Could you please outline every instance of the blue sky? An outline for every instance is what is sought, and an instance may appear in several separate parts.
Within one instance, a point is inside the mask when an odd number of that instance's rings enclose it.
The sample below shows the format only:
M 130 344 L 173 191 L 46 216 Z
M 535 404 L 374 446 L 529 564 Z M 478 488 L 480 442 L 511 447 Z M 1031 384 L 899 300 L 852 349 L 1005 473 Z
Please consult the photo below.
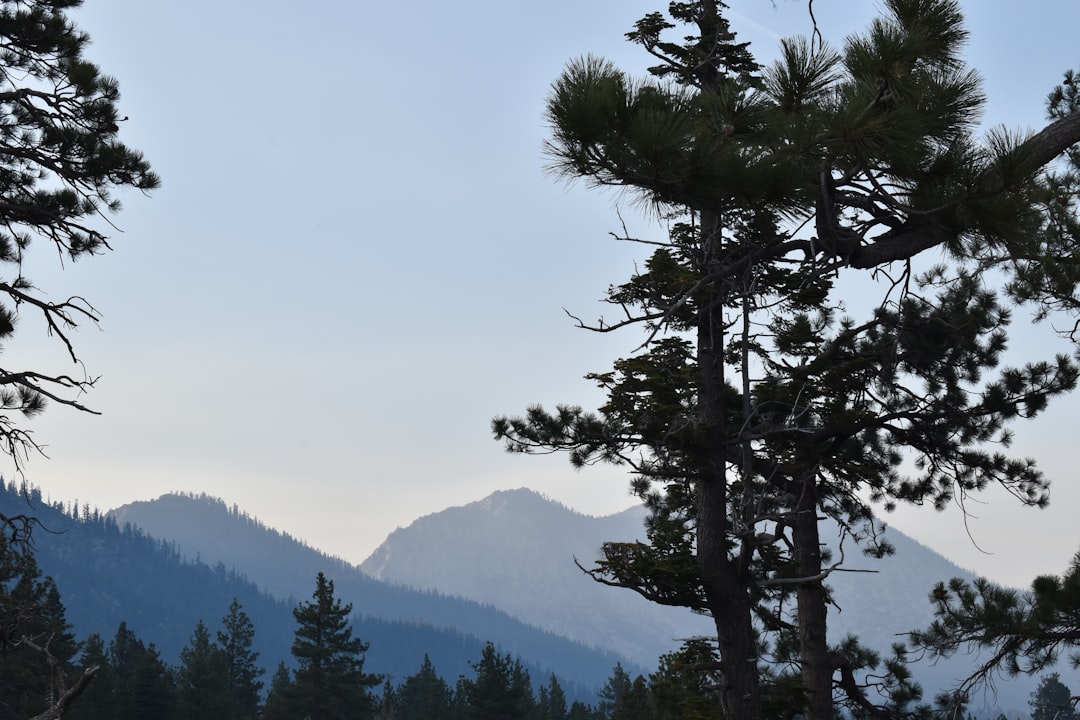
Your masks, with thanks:
M 563 459 L 507 457 L 488 433 L 492 415 L 521 412 L 530 402 L 595 404 L 599 397 L 583 376 L 638 346 L 638 335 L 600 336 L 576 330 L 562 309 L 597 318 L 604 288 L 629 276 L 641 249 L 610 240 L 621 215 L 641 233 L 656 232 L 634 204 L 616 195 L 559 183 L 544 173 L 542 112 L 549 85 L 569 59 L 600 53 L 628 71 L 642 72 L 650 58 L 622 38 L 636 19 L 661 5 L 644 1 L 411 3 L 277 2 L 91 0 L 75 16 L 94 41 L 89 57 L 121 81 L 124 141 L 144 151 L 164 183 L 150 198 L 127 193 L 110 254 L 64 267 L 42 245 L 29 276 L 53 295 L 83 294 L 105 315 L 101 329 L 82 328 L 76 342 L 89 372 L 102 378 L 87 403 L 104 414 L 90 417 L 55 407 L 32 426 L 50 459 L 33 458 L 25 476 L 55 498 L 106 508 L 172 491 L 208 492 L 330 553 L 359 563 L 392 530 L 424 514 L 480 498 L 497 489 L 529 486 L 590 515 L 619 511 L 632 503 L 625 476 L 613 468 L 574 473 Z M 1080 496 L 1073 470 L 1075 398 L 1019 432 L 1016 453 L 1034 455 L 1056 481 L 1052 509 L 1034 512 L 992 493 L 965 528 L 958 513 L 920 509 L 891 517 L 896 526 L 973 570 L 1022 584 L 1035 572 L 1060 572 L 1080 544 L 1071 516 Z M 1074 51 L 1080 4 L 1048 1 L 1026 15 L 996 1 L 965 3 L 972 35 L 968 56 L 987 81 L 986 124 L 1022 129 L 1041 126 L 1045 94 L 1080 57 Z M 809 31 L 806 2 L 741 0 L 732 3 L 731 24 L 762 61 L 772 57 L 779 37 Z M 822 32 L 835 45 L 870 19 L 873 4 L 818 0 L 814 4 Z M 67 370 L 61 351 L 29 320 L 6 354 Z M 1039 328 L 1026 347 L 1052 347 L 1050 328 Z

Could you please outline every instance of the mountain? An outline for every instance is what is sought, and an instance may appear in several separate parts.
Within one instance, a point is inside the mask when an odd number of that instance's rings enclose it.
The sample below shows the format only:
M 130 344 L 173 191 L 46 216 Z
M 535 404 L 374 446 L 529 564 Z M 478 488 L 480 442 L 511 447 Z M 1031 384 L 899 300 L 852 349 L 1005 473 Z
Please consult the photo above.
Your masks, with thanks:
M 638 507 L 607 517 L 586 517 L 527 489 L 495 493 L 482 500 L 428 515 L 395 532 L 361 564 L 360 570 L 322 556 L 216 500 L 205 496 L 166 495 L 157 500 L 123 506 L 110 515 L 167 540 L 189 556 L 243 570 L 260 588 L 286 590 L 290 573 L 308 585 L 315 558 L 322 558 L 324 572 L 337 572 L 335 582 L 356 582 L 351 597 L 363 598 L 356 608 L 372 616 L 421 621 L 486 637 L 484 620 L 470 620 L 467 613 L 445 613 L 437 602 L 425 607 L 412 604 L 416 592 L 445 601 L 452 595 L 504 611 L 517 620 L 625 658 L 625 667 L 655 668 L 657 656 L 678 646 L 680 638 L 711 633 L 711 622 L 684 610 L 656 606 L 629 591 L 598 585 L 581 572 L 573 560 L 589 566 L 603 541 L 632 541 L 643 536 L 644 509 Z M 856 550 L 831 543 L 835 559 L 844 551 L 844 570 L 829 577 L 837 602 L 830 615 L 830 636 L 835 642 L 850 633 L 858 635 L 865 646 L 887 653 L 892 644 L 903 639 L 898 633 L 926 625 L 932 617 L 927 595 L 935 581 L 954 577 L 973 578 L 970 573 L 890 527 L 886 534 L 897 554 L 880 560 L 866 559 Z M 960 656 L 915 667 L 929 698 L 967 673 L 972 659 Z M 1023 709 L 1036 682 L 1020 678 L 997 684 L 998 694 L 976 698 L 973 704 Z
M 645 667 L 654 667 L 659 656 L 678 648 L 684 638 L 709 633 L 712 621 L 682 609 L 655 605 L 633 592 L 613 589 L 595 582 L 575 564 L 575 558 L 588 567 L 598 555 L 602 542 L 644 540 L 644 508 L 638 507 L 607 517 L 587 517 L 527 489 L 497 492 L 480 501 L 428 515 L 393 533 L 359 566 L 372 577 L 418 589 L 432 590 L 491 604 L 528 623 L 599 648 L 607 648 Z
M 271 670 L 288 656 L 292 637 L 291 608 L 285 602 L 272 598 L 224 567 L 183 561 L 175 548 L 132 528 L 124 528 L 97 512 L 74 517 L 59 504 L 45 503 L 38 489 L 19 488 L 0 479 L 0 513 L 7 516 L 24 515 L 35 519 L 31 539 L 35 559 L 42 573 L 55 579 L 67 617 L 79 640 L 98 633 L 108 644 L 122 621 L 145 642 L 152 642 L 167 662 L 175 663 L 200 618 L 212 629 L 225 614 L 233 597 L 237 599 L 258 628 L 253 645 Z
M 517 655 L 538 684 L 555 672 L 570 698 L 594 702 L 596 693 L 619 658 L 523 624 L 491 607 L 429 591 L 415 592 L 373 580 L 355 581 L 363 573 L 309 549 L 292 551 L 314 563 L 296 574 L 304 578 L 284 597 L 263 591 L 240 572 L 204 555 L 186 556 L 175 543 L 153 537 L 128 522 L 121 525 L 113 516 L 67 508 L 61 503 L 46 503 L 38 489 L 19 488 L 0 479 L 0 513 L 9 516 L 24 514 L 38 520 L 32 537 L 35 557 L 43 573 L 55 578 L 68 618 L 79 640 L 96 633 L 109 643 L 122 620 L 142 641 L 153 644 L 167 663 L 176 664 L 198 621 L 204 621 L 213 634 L 233 598 L 238 599 L 255 626 L 254 647 L 269 675 L 281 660 L 291 664 L 290 649 L 296 625 L 292 613 L 297 598 L 310 598 L 318 569 L 336 573 L 335 595 L 347 603 L 391 606 L 392 612 L 353 615 L 354 633 L 370 645 L 364 669 L 386 675 L 396 683 L 418 671 L 426 653 L 439 673 L 453 685 L 459 675 L 472 675 L 471 663 L 480 659 L 485 641 L 492 640 L 501 651 Z M 187 499 L 187 504 L 227 515 L 223 502 Z M 278 549 L 271 541 L 266 547 L 288 558 L 287 543 Z M 440 620 L 440 626 L 421 620 L 426 616 Z M 458 627 L 476 627 L 476 635 Z M 262 528 L 271 537 L 280 535 Z
M 211 496 L 172 493 L 154 500 L 128 504 L 106 513 L 106 517 L 120 527 L 134 527 L 174 548 L 184 560 L 218 566 L 237 572 L 267 594 L 295 606 L 297 600 L 310 597 L 315 574 L 321 571 L 334 582 L 336 595 L 354 605 L 354 611 L 359 617 L 428 627 L 495 643 L 500 649 L 554 671 L 562 678 L 591 689 L 600 688 L 617 662 L 638 673 L 653 664 L 641 664 L 603 647 L 590 647 L 573 638 L 520 621 L 485 600 L 479 602 L 430 589 L 412 589 L 372 578 L 356 567 L 326 555 L 264 524 Z
M 711 632 L 711 621 L 681 609 L 658 606 L 631 592 L 598 584 L 576 566 L 575 558 L 587 567 L 594 562 L 604 541 L 629 542 L 644 538 L 644 509 L 639 506 L 615 515 L 598 518 L 581 515 L 528 489 L 497 492 L 482 500 L 426 516 L 393 533 L 359 566 L 372 577 L 419 589 L 431 590 L 489 603 L 526 622 L 599 647 L 612 648 L 647 665 L 679 644 L 676 639 Z M 893 633 L 927 624 L 931 618 L 928 594 L 934 580 L 973 575 L 891 528 L 886 534 L 898 553 L 877 562 L 849 550 L 843 567 L 867 572 L 836 572 L 828 581 L 836 592 L 839 610 L 833 615 L 834 639 L 852 632 L 885 649 L 897 640 Z
M 651 667 L 660 653 L 677 647 L 676 638 L 712 634 L 711 621 L 683 610 L 653 605 L 631 591 L 611 588 L 594 582 L 573 563 L 575 558 L 587 567 L 597 558 L 602 541 L 631 541 L 643 537 L 644 508 L 637 507 L 613 516 L 595 518 L 581 515 L 534 492 L 523 489 L 496 493 L 482 500 L 426 516 L 395 532 L 360 565 L 369 575 L 405 586 L 436 591 L 492 604 L 526 622 L 600 647 L 613 649 Z M 836 643 L 850 633 L 858 636 L 865 646 L 886 653 L 910 629 L 925 627 L 933 619 L 928 595 L 935 581 L 958 577 L 973 580 L 973 575 L 891 527 L 885 533 L 897 552 L 881 560 L 866 558 L 859 551 L 831 542 L 834 561 L 844 555 L 843 569 L 828 578 L 837 602 L 830 615 L 830 639 Z M 974 666 L 972 657 L 960 656 L 917 666 L 928 697 L 963 677 Z M 977 698 L 976 707 L 983 702 L 1008 708 L 1024 708 L 1035 683 L 1026 677 L 999 684 L 999 697 Z
M 470 614 L 460 609 L 447 610 L 447 596 L 436 607 L 416 606 L 414 596 L 435 593 L 494 607 L 519 621 L 612 654 L 609 669 L 618 660 L 628 668 L 653 668 L 658 657 L 679 647 L 680 639 L 708 632 L 712 622 L 681 609 L 656 606 L 633 593 L 612 590 L 594 582 L 574 564 L 574 557 L 590 563 L 604 540 L 632 540 L 644 536 L 644 511 L 639 506 L 609 517 L 586 517 L 529 490 L 498 492 L 481 501 L 421 518 L 404 530 L 395 531 L 358 570 L 343 561 L 330 558 L 206 495 L 167 494 L 155 500 L 127 504 L 108 513 L 120 526 L 130 524 L 177 547 L 186 557 L 239 570 L 266 592 L 282 598 L 309 584 L 315 568 L 333 578 L 339 591 L 356 585 L 357 612 L 393 620 L 420 621 L 473 634 L 495 631 L 498 625 L 487 616 L 469 623 Z

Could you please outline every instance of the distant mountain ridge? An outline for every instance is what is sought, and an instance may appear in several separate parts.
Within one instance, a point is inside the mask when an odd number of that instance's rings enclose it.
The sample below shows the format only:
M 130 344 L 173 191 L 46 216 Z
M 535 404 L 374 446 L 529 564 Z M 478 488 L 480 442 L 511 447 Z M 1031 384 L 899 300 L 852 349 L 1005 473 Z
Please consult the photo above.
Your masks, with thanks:
M 329 578 L 352 570 L 352 566 L 344 560 L 327 555 L 283 531 L 271 528 L 244 512 L 236 505 L 227 505 L 222 499 L 203 493 L 169 493 L 150 501 L 135 501 L 104 513 L 121 527 L 130 524 L 153 536 L 174 543 L 179 553 L 188 560 L 222 564 L 231 569 L 237 569 L 263 590 L 277 597 L 288 598 L 295 593 L 298 580 L 304 577 L 297 568 L 312 568 L 309 575 L 322 570 Z M 357 611 L 363 613 L 363 608 L 358 605 Z
M 712 632 L 712 621 L 682 609 L 664 607 L 648 602 L 635 593 L 599 585 L 574 564 L 575 558 L 587 567 L 594 562 L 604 541 L 630 542 L 644 538 L 644 509 L 636 506 L 618 514 L 597 518 L 582 515 L 527 489 L 496 492 L 482 500 L 421 517 L 407 527 L 396 530 L 359 567 L 373 577 L 420 589 L 428 589 L 492 604 L 529 623 L 602 647 L 610 647 L 645 664 L 678 645 L 677 639 Z M 932 611 L 927 597 L 934 580 L 974 576 L 892 528 L 885 533 L 897 550 L 894 556 L 874 561 L 849 548 L 844 567 L 866 572 L 837 572 L 829 579 L 841 609 L 830 618 L 834 639 L 853 632 L 886 649 L 896 640 L 893 633 L 928 623 Z M 471 558 L 463 567 L 459 558 Z
M 264 524 L 219 499 L 206 495 L 171 493 L 154 500 L 129 503 L 105 514 L 120 527 L 132 526 L 171 545 L 184 558 L 237 571 L 264 592 L 291 605 L 310 596 L 315 573 L 322 570 L 335 584 L 336 595 L 353 604 L 358 616 L 400 623 L 419 624 L 493 642 L 505 652 L 510 652 L 590 688 L 599 688 L 617 662 L 638 673 L 647 667 L 606 648 L 595 647 L 514 618 L 489 602 L 478 602 L 428 588 L 417 590 L 375 579 L 342 560 L 330 557 Z
M 359 567 L 373 577 L 417 589 L 427 589 L 491 604 L 524 621 L 596 647 L 607 648 L 646 667 L 654 666 L 658 657 L 679 647 L 681 639 L 710 632 L 711 620 L 682 609 L 655 605 L 633 592 L 614 589 L 596 583 L 575 564 L 575 558 L 587 567 L 593 563 L 603 542 L 644 540 L 644 509 L 638 506 L 603 518 L 582 515 L 529 489 L 499 491 L 479 501 L 428 515 L 392 533 Z M 460 558 L 470 558 L 463 569 Z
M 711 620 L 677 608 L 668 608 L 649 603 L 633 592 L 598 585 L 573 564 L 576 557 L 586 568 L 597 558 L 602 541 L 631 541 L 644 537 L 644 508 L 638 507 L 601 519 L 581 515 L 532 491 L 523 489 L 495 493 L 482 500 L 428 515 L 394 532 L 360 566 L 372 576 L 411 587 L 431 589 L 492 604 L 529 623 L 602 647 L 611 648 L 653 667 L 660 652 L 670 651 L 684 637 L 714 634 Z M 971 573 L 893 528 L 884 533 L 897 552 L 881 560 L 867 558 L 847 543 L 842 571 L 832 574 L 827 583 L 833 588 L 836 606 L 830 609 L 829 640 L 837 643 L 850 633 L 859 637 L 865 646 L 886 653 L 909 630 L 926 626 L 933 619 L 928 595 L 935 581 L 958 577 L 975 579 Z M 971 658 L 960 656 L 916 667 L 929 698 L 972 669 Z M 1028 678 L 1019 678 L 1000 685 L 1000 698 L 979 700 L 1023 709 L 1035 682 Z M 835 537 L 829 542 L 829 523 L 822 523 L 822 534 L 837 560 L 842 552 Z M 466 566 L 454 561 L 463 556 L 472 559 Z
M 470 675 L 488 640 L 502 652 L 516 655 L 538 684 L 555 672 L 569 698 L 595 702 L 596 693 L 620 658 L 524 624 L 491 607 L 429 591 L 419 592 L 394 587 L 369 578 L 356 582 L 363 573 L 305 548 L 326 562 L 297 570 L 298 584 L 286 599 L 259 590 L 239 567 L 232 569 L 204 554 L 183 552 L 177 543 L 155 537 L 129 522 L 120 524 L 111 516 L 44 499 L 39 489 L 20 487 L 0 479 L 0 514 L 33 516 L 40 524 L 33 534 L 34 555 L 43 573 L 55 578 L 69 622 L 80 640 L 95 632 L 108 644 L 122 621 L 143 641 L 154 646 L 166 662 L 175 665 L 200 619 L 214 633 L 233 599 L 238 599 L 255 626 L 254 646 L 269 677 L 280 660 L 292 664 L 290 649 L 296 624 L 292 612 L 298 599 L 309 600 L 319 568 L 338 573 L 334 594 L 357 611 L 352 620 L 355 635 L 370 644 L 364 670 L 385 675 L 396 683 L 417 672 L 427 654 L 437 670 L 451 685 L 462 675 Z M 223 503 L 187 498 L 181 520 L 197 524 L 204 513 L 229 515 Z M 254 522 L 246 523 L 248 531 L 281 535 Z M 475 627 L 475 635 L 461 628 Z
M 603 541 L 632 541 L 643 536 L 644 509 L 637 507 L 606 517 L 587 517 L 527 489 L 497 492 L 484 499 L 428 515 L 394 532 L 360 565 L 365 574 L 337 560 L 344 577 L 362 576 L 373 587 L 417 590 L 468 599 L 498 609 L 539 628 L 628 659 L 623 663 L 653 669 L 659 654 L 675 648 L 684 637 L 711 633 L 711 621 L 683 610 L 652 605 L 630 591 L 604 587 L 593 582 L 574 565 L 575 557 L 588 567 Z M 837 572 L 829 578 L 838 605 L 830 611 L 830 638 L 836 642 L 848 633 L 858 635 L 866 646 L 886 653 L 902 632 L 928 624 L 932 613 L 927 594 L 935 581 L 955 577 L 972 578 L 972 574 L 891 528 L 886 534 L 897 550 L 896 555 L 880 560 L 867 559 L 848 547 L 844 567 L 864 572 Z M 216 499 L 172 495 L 116 509 L 112 514 L 211 562 L 223 562 L 226 567 L 251 568 L 267 564 L 267 558 L 250 557 L 242 548 L 259 548 L 259 543 L 210 537 L 203 529 L 217 522 L 259 526 Z M 930 696 L 966 673 L 973 663 L 964 656 L 915 668 Z M 982 699 L 1005 708 L 1024 708 L 1035 681 L 1023 678 L 999 684 L 999 697 Z M 358 611 L 382 613 L 358 587 Z M 392 602 L 389 611 L 395 619 L 418 618 L 416 613 Z M 261 587 L 270 585 L 272 568 L 248 574 Z M 207 525 L 200 524 L 208 507 L 221 517 Z M 452 623 L 454 619 L 445 616 L 435 623 Z M 280 560 L 270 552 L 270 566 Z
M 528 489 L 497 492 L 475 503 L 429 515 L 393 533 L 359 568 L 325 554 L 265 525 L 220 500 L 204 494 L 169 493 L 154 500 L 129 503 L 106 513 L 121 526 L 130 523 L 154 537 L 169 541 L 185 557 L 238 570 L 265 592 L 280 598 L 290 598 L 317 568 L 333 579 L 337 587 L 357 598 L 355 612 L 392 620 L 425 622 L 484 637 L 500 628 L 489 619 L 470 623 L 469 614 L 452 606 L 465 599 L 508 614 L 519 621 L 610 654 L 611 666 L 620 661 L 628 668 L 652 669 L 658 657 L 679 647 L 680 639 L 710 631 L 711 621 L 681 609 L 658 606 L 633 593 L 615 590 L 597 584 L 574 565 L 574 557 L 591 563 L 603 541 L 615 539 L 629 541 L 644 537 L 644 510 L 638 506 L 607 517 L 587 517 Z M 443 602 L 417 604 L 415 596 L 439 593 Z M 408 546 L 391 561 L 395 539 L 410 538 Z M 411 574 L 402 572 L 403 565 L 415 568 Z

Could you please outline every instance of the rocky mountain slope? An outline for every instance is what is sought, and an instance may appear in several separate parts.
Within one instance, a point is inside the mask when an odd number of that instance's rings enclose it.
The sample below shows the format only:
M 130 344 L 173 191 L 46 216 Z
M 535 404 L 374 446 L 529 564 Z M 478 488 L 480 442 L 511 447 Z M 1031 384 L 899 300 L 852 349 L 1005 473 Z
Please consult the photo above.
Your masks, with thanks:
M 428 589 L 490 603 L 524 621 L 598 647 L 609 648 L 652 667 L 659 654 L 677 647 L 679 638 L 710 633 L 711 621 L 684 610 L 653 605 L 631 591 L 607 587 L 594 582 L 574 564 L 591 565 L 603 541 L 631 541 L 644 537 L 642 507 L 601 518 L 583 516 L 532 491 L 523 489 L 496 493 L 480 501 L 428 515 L 393 533 L 360 567 L 374 577 L 419 589 Z M 830 612 L 830 636 L 834 643 L 853 633 L 867 646 L 886 654 L 906 631 L 926 626 L 932 618 L 928 594 L 936 581 L 957 577 L 973 579 L 972 574 L 893 528 L 885 532 L 897 553 L 879 560 L 865 557 L 856 549 L 840 546 L 823 525 L 823 539 L 831 544 L 835 559 L 844 551 L 844 572 L 834 573 L 829 580 L 837 605 Z M 928 697 L 966 674 L 973 661 L 965 656 L 918 666 Z M 979 699 L 995 706 L 1024 708 L 1034 682 L 1022 678 L 999 684 L 1000 697 Z
M 587 568 L 593 563 L 603 542 L 644 540 L 644 510 L 636 507 L 608 517 L 586 517 L 527 489 L 496 492 L 483 500 L 420 518 L 409 526 L 394 532 L 360 567 L 372 577 L 418 589 L 428 589 L 492 604 L 523 621 L 594 646 L 610 649 L 646 667 L 654 666 L 659 655 L 679 647 L 681 639 L 708 632 L 712 621 L 682 609 L 658 606 L 630 591 L 615 589 L 596 583 L 575 564 L 575 559 Z

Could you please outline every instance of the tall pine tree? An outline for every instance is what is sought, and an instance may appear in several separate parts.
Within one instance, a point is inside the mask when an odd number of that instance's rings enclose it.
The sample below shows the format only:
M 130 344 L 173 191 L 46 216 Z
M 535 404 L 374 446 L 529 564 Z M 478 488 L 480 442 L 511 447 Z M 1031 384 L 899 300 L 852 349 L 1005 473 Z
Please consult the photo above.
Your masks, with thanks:
M 114 194 L 117 189 L 153 190 L 160 182 L 140 153 L 119 141 L 119 92 L 116 80 L 102 73 L 84 54 L 91 40 L 73 24 L 66 12 L 82 3 L 78 0 L 0 0 L 0 165 L 0 339 L 7 350 L 13 343 L 17 316 L 33 316 L 60 344 L 61 351 L 74 365 L 81 365 L 71 338 L 75 327 L 98 322 L 98 311 L 78 294 L 56 299 L 24 275 L 28 250 L 35 241 L 70 259 L 86 258 L 108 249 L 109 216 L 121 207 Z M 30 418 L 43 411 L 48 401 L 86 411 L 82 397 L 96 381 L 84 373 L 55 372 L 7 364 L 0 371 L 0 451 L 20 466 L 28 452 L 39 448 L 19 418 Z M 8 614 L 9 607 L 0 607 L 0 651 L 18 641 L 21 654 L 32 648 L 53 666 L 39 682 L 62 679 L 60 695 L 41 695 L 53 705 L 47 712 L 59 717 L 93 677 L 92 671 L 67 687 L 65 632 L 60 630 L 48 647 L 38 646 L 34 626 L 50 622 L 50 618 Z M 33 518 L 0 516 L 0 568 L 23 561 Z M 59 605 L 59 597 L 43 607 L 44 613 Z
M 650 508 L 647 543 L 608 543 L 592 575 L 599 581 L 631 589 L 651 600 L 705 612 L 715 620 L 721 707 L 729 720 L 754 720 L 763 715 L 763 678 L 774 678 L 771 667 L 796 667 L 799 675 L 784 703 L 814 720 L 831 720 L 841 708 L 878 717 L 908 710 L 922 694 L 904 667 L 903 652 L 884 661 L 879 695 L 861 681 L 865 670 L 882 662 L 855 641 L 829 646 L 827 578 L 847 561 L 824 553 L 820 518 L 835 520 L 844 543 L 877 555 L 890 552 L 874 512 L 903 502 L 941 506 L 998 483 L 1026 504 L 1046 503 L 1047 481 L 1031 461 L 1006 456 L 1011 422 L 1036 416 L 1052 398 L 1074 389 L 1079 370 L 1069 351 L 1015 368 L 1003 364 L 1011 315 L 1022 308 L 1036 319 L 1080 312 L 1080 224 L 1075 221 L 1077 177 L 1046 169 L 1080 140 L 1080 113 L 1065 101 L 1044 130 L 1027 138 L 996 132 L 981 140 L 973 134 L 983 101 L 978 77 L 960 58 L 966 32 L 955 0 L 889 0 L 872 26 L 834 51 L 817 37 L 782 41 L 779 61 L 764 69 L 736 39 L 717 0 L 676 3 L 639 21 L 627 37 L 659 60 L 653 82 L 633 80 L 601 58 L 573 61 L 555 84 L 547 106 L 553 169 L 565 176 L 629 190 L 654 206 L 667 225 L 666 239 L 624 238 L 653 249 L 639 271 L 607 294 L 619 317 L 581 326 L 601 333 L 639 326 L 645 338 L 636 353 L 590 376 L 608 395 L 596 413 L 571 405 L 495 419 L 493 431 L 513 452 L 567 451 L 575 467 L 605 461 L 629 466 L 634 490 Z M 872 288 L 876 296 L 845 297 L 849 276 Z M 680 41 L 665 39 L 679 25 Z
M 259 678 L 264 674 L 263 668 L 258 665 L 258 653 L 253 650 L 254 625 L 235 597 L 222 621 L 223 629 L 217 633 L 217 641 L 224 658 L 229 700 L 222 718 L 226 720 L 256 720 L 259 713 L 260 695 L 263 684 Z
M 179 715 L 185 718 L 226 718 L 230 706 L 229 687 L 226 659 L 221 649 L 212 641 L 209 631 L 203 622 L 199 620 L 188 643 L 180 652 L 180 665 L 176 672 Z
M 1031 709 L 1031 720 L 1076 720 L 1079 716 L 1076 707 L 1076 700 L 1072 695 L 1071 691 L 1061 680 L 1059 674 L 1055 672 L 1041 678 L 1040 682 L 1036 690 L 1032 693 L 1029 705 Z
M 288 703 L 293 711 L 312 720 L 363 720 L 371 716 L 374 706 L 371 688 L 379 684 L 381 677 L 363 672 L 364 654 L 369 646 L 359 638 L 354 638 L 349 618 L 353 606 L 335 598 L 333 582 L 320 571 L 316 578 L 316 587 L 311 601 L 300 604 L 293 612 L 297 625 L 291 651 L 297 663 L 293 680 L 287 691 Z

